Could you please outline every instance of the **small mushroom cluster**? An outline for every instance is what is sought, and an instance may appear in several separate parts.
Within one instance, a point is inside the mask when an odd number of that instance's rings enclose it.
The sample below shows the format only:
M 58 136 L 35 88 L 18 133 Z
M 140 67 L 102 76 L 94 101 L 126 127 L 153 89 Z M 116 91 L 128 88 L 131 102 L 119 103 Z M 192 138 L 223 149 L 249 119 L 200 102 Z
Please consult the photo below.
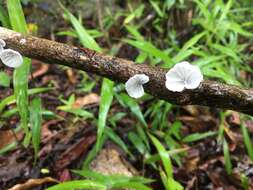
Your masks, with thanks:
M 16 68 L 22 65 L 23 61 L 23 59 L 20 53 L 11 49 L 4 49 L 4 48 L 6 45 L 5 41 L 1 39 L 0 40 L 0 58 L 3 64 L 4 64 L 9 67 L 14 68 Z
M 175 92 L 181 92 L 185 89 L 194 89 L 198 87 L 203 79 L 203 76 L 200 70 L 197 66 L 193 65 L 192 65 L 188 62 L 184 61 L 184 62 L 177 63 L 175 66 L 166 73 L 166 80 L 165 85 L 168 90 Z M 125 87 L 127 92 L 131 97 L 135 98 L 139 98 L 143 96 L 144 94 L 144 90 L 143 85 L 149 81 L 149 77 L 147 75 L 143 74 L 137 74 L 132 77 L 125 83 Z

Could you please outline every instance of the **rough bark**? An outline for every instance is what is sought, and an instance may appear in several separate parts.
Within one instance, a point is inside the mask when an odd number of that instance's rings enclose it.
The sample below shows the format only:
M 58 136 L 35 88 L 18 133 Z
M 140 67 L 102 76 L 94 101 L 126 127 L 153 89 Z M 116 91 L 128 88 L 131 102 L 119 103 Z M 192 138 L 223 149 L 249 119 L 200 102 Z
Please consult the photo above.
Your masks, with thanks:
M 134 62 L 119 58 L 106 55 L 90 50 L 91 49 L 77 47 L 52 41 L 31 36 L 25 36 L 10 30 L 0 27 L 0 39 L 3 39 L 6 43 L 8 47 L 20 52 L 22 55 L 52 64 L 57 64 L 64 65 L 96 74 L 118 82 L 125 82 L 132 76 L 136 74 L 141 73 L 148 75 L 150 79 L 148 83 L 144 85 L 146 92 L 147 92 L 156 97 L 178 105 L 200 105 L 234 110 L 248 114 L 253 116 L 253 89 L 246 89 L 236 86 L 228 85 L 213 81 L 206 80 L 202 82 L 198 88 L 193 90 L 184 90 L 183 92 L 177 93 L 169 91 L 165 86 L 165 73 L 168 71 L 157 67 L 153 67 L 146 65 L 134 64 Z

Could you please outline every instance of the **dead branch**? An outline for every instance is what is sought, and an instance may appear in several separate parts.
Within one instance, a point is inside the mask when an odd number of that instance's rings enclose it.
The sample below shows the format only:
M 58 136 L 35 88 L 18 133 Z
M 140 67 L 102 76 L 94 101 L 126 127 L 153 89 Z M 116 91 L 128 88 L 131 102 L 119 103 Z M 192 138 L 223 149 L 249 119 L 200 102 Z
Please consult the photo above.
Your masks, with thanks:
M 6 43 L 8 47 L 20 52 L 22 55 L 52 64 L 58 64 L 63 65 L 93 73 L 110 79 L 119 82 L 125 82 L 133 75 L 142 73 L 148 75 L 150 79 L 148 83 L 144 85 L 146 91 L 156 97 L 178 105 L 199 105 L 234 110 L 251 115 L 253 115 L 253 89 L 246 89 L 235 86 L 229 85 L 207 80 L 203 81 L 197 89 L 191 90 L 185 90 L 180 93 L 170 92 L 165 86 L 165 74 L 167 71 L 158 67 L 153 67 L 146 65 L 133 64 L 134 62 L 123 59 L 102 54 L 86 48 L 82 48 L 68 45 L 52 41 L 31 36 L 25 36 L 11 30 L 0 27 L 0 39 L 3 39 Z

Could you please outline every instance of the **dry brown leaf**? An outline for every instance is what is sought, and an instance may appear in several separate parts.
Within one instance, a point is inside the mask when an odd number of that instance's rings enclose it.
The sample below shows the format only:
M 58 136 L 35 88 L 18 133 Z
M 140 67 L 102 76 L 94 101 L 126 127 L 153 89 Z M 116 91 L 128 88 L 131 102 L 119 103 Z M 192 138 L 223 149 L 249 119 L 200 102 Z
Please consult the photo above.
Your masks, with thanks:
M 55 171 L 64 169 L 66 167 L 83 154 L 88 151 L 89 147 L 96 141 L 96 136 L 93 134 L 89 134 L 91 135 L 82 138 L 74 144 L 61 154 L 59 158 L 57 159 L 55 165 L 54 163 L 55 168 L 54 166 Z
M 46 178 L 34 179 L 30 179 L 24 183 L 22 184 L 18 184 L 8 189 L 9 190 L 29 190 L 33 188 L 41 185 L 47 183 L 59 183 L 58 181 L 50 177 L 44 177 Z
M 6 146 L 11 143 L 15 142 L 17 140 L 21 140 L 23 136 L 23 132 L 21 131 L 17 133 L 14 136 L 14 132 L 10 130 L 2 130 L 4 131 L 0 131 L 0 149 Z
M 47 64 L 43 64 L 42 62 L 42 65 L 40 61 L 38 64 L 40 64 L 40 67 L 36 70 L 29 76 L 29 80 L 33 78 L 37 78 L 37 77 L 41 76 L 47 72 L 49 68 L 49 65 Z
M 75 84 L 76 84 L 77 80 L 75 75 L 73 69 L 69 68 L 66 70 L 66 73 L 70 82 L 70 83 Z
M 197 106 L 191 105 L 187 105 L 182 107 L 184 109 L 193 116 L 198 116 L 200 114 Z
M 72 106 L 74 108 L 80 108 L 87 105 L 99 103 L 100 98 L 97 94 L 93 93 L 91 93 L 83 97 L 78 97 Z
M 116 145 L 112 143 L 107 143 L 105 147 L 101 150 L 94 160 L 91 162 L 90 167 L 92 170 L 103 174 L 106 175 L 113 175 L 117 174 L 120 175 L 131 176 L 138 175 L 138 171 L 131 165 L 131 163 L 126 160 L 123 155 L 120 148 Z
M 28 165 L 28 164 L 31 160 L 30 157 L 27 157 L 26 160 L 20 161 L 20 151 L 18 150 L 10 154 L 10 156 L 6 157 L 0 157 L 0 183 L 1 184 L 8 182 L 8 181 L 24 175 L 24 171 L 26 171 L 28 175 L 30 172 Z M 0 188 L 2 190 L 1 187 L 1 185 L 0 184 Z

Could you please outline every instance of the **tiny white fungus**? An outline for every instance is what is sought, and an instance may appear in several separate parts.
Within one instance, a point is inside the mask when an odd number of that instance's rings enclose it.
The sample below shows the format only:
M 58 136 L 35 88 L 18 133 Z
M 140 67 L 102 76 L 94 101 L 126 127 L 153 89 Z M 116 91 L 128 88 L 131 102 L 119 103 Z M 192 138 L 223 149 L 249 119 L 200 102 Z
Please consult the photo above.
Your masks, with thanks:
M 129 96 L 135 98 L 139 98 L 143 96 L 144 95 L 144 91 L 143 84 L 147 83 L 149 81 L 149 77 L 147 75 L 143 74 L 137 74 L 133 76 L 134 77 L 129 78 L 127 82 L 125 83 L 125 87 L 127 92 Z
M 14 68 L 16 68 L 23 64 L 23 59 L 20 53 L 11 49 L 5 49 L 0 52 L 0 58 L 3 63 L 7 66 Z
M 188 89 L 194 89 L 198 87 L 200 83 L 203 79 L 203 76 L 200 70 L 197 66 L 193 65 L 192 65 L 188 62 L 184 61 L 184 62 L 177 63 L 175 66 L 166 73 L 166 80 L 165 85 L 168 90 L 175 92 L 180 92 L 184 90 L 185 88 Z

